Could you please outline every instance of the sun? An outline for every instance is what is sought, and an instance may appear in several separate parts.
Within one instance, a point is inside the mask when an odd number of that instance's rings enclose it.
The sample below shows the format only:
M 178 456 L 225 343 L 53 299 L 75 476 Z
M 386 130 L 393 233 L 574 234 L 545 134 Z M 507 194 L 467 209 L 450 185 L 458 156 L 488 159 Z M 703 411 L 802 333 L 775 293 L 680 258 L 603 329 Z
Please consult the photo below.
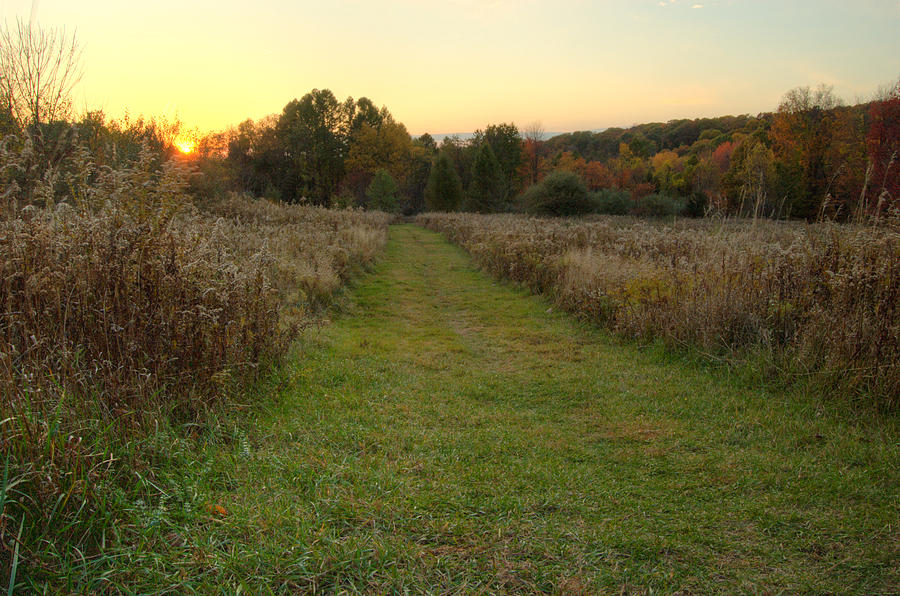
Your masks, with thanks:
M 175 140 L 173 144 L 177 150 L 186 155 L 190 154 L 194 151 L 196 147 L 196 143 L 193 139 L 182 137 Z

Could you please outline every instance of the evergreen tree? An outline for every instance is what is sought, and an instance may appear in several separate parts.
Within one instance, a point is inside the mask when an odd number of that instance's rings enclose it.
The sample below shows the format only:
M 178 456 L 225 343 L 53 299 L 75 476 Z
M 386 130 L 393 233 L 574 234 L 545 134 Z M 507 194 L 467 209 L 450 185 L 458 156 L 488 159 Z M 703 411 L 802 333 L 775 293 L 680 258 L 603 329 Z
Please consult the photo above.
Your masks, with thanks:
M 489 143 L 485 142 L 480 147 L 476 156 L 472 171 L 472 179 L 469 189 L 467 205 L 467 210 L 483 213 L 495 212 L 501 210 L 505 193 L 504 182 L 498 161 Z
M 450 158 L 445 152 L 441 150 L 432 167 L 426 190 L 426 203 L 429 210 L 449 212 L 458 209 L 462 200 L 462 185 L 459 177 Z
M 395 212 L 398 210 L 399 198 L 399 188 L 396 182 L 390 174 L 384 169 L 379 169 L 376 173 L 373 179 L 366 189 L 366 196 L 372 201 L 371 206 L 376 209 L 386 212 Z

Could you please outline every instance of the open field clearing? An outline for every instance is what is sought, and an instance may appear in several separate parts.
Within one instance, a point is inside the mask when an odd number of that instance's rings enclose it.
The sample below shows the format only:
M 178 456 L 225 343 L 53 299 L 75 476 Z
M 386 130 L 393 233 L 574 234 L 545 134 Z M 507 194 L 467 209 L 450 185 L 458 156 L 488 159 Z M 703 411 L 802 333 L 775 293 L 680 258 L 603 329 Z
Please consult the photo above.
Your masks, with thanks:
M 897 524 L 900 459 L 896 424 L 879 419 L 854 420 L 846 404 L 766 391 L 653 350 L 644 352 L 552 309 L 544 299 L 492 280 L 437 235 L 412 226 L 394 226 L 386 254 L 372 274 L 359 283 L 331 323 L 304 337 L 281 371 L 246 398 L 257 404 L 190 438 L 163 437 L 159 472 L 125 521 L 109 531 L 139 537 L 126 547 L 109 548 L 30 577 L 36 587 L 48 576 L 65 591 L 117 591 L 199 593 L 372 592 L 455 593 L 611 592 L 890 593 L 900 584 Z
M 690 348 L 715 361 L 749 363 L 758 369 L 757 377 L 811 383 L 827 396 L 850 401 L 861 408 L 897 408 L 900 391 L 900 235 L 895 227 L 872 227 L 756 221 L 681 220 L 674 224 L 626 218 L 542 219 L 517 215 L 423 214 L 416 220 L 465 248 L 481 266 L 494 275 L 520 283 L 549 296 L 560 306 L 628 337 L 647 339 L 660 338 L 670 345 Z

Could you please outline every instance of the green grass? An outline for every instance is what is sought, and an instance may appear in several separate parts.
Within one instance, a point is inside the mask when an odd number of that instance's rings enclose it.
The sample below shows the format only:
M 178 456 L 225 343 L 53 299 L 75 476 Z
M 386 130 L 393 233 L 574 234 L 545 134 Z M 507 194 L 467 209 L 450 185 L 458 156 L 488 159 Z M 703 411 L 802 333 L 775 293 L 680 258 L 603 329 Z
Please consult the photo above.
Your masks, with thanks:
M 332 322 L 308 333 L 287 365 L 247 399 L 247 408 L 191 438 L 160 436 L 161 471 L 145 499 L 130 500 L 127 526 L 128 548 L 112 547 L 94 556 L 67 561 L 52 587 L 60 591 L 277 593 L 303 591 L 476 593 L 585 592 L 897 593 L 900 588 L 900 456 L 896 419 L 854 418 L 836 400 L 769 392 L 727 374 L 623 343 L 550 307 L 545 300 L 496 282 L 474 268 L 467 256 L 437 235 L 412 226 L 395 226 L 382 263 L 350 292 Z M 20 577 L 22 587 L 40 588 L 41 579 Z

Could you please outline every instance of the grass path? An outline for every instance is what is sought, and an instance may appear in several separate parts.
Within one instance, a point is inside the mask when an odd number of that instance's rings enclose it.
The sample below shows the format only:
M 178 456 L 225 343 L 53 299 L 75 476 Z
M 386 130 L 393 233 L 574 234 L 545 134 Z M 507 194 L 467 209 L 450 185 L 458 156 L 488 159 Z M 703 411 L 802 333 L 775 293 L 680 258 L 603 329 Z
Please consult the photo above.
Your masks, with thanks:
M 898 506 L 898 438 L 892 423 L 851 425 L 810 399 L 774 396 L 730 381 L 724 375 L 625 345 L 550 308 L 545 300 L 496 282 L 474 268 L 467 256 L 437 235 L 412 226 L 394 226 L 383 262 L 352 291 L 346 311 L 303 343 L 272 403 L 250 415 L 252 431 L 215 452 L 192 472 L 190 488 L 216 507 L 191 519 L 158 567 L 179 590 L 217 591 L 222 585 L 255 593 L 308 590 L 378 592 L 648 592 L 893 592 L 900 588 Z

